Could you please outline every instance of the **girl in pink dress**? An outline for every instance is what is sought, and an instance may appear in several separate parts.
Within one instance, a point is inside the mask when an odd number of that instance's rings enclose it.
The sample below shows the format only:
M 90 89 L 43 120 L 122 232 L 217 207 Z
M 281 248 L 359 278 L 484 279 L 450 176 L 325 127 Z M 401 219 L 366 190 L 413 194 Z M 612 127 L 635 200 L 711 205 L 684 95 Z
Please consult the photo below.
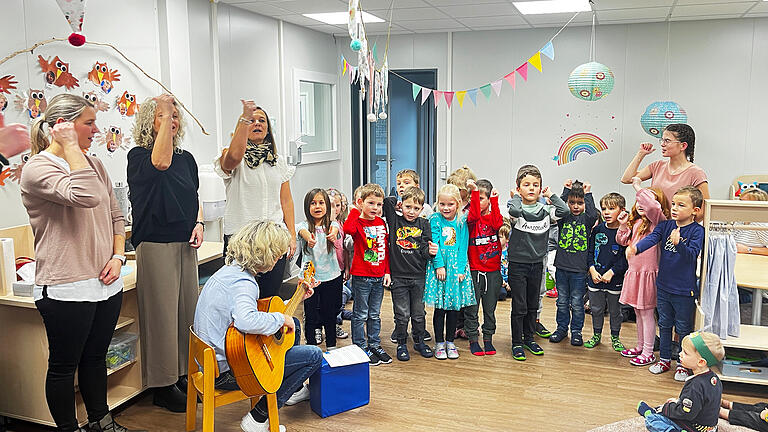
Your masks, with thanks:
M 646 254 L 636 255 L 628 259 L 628 269 L 625 274 L 623 286 L 619 302 L 633 307 L 636 313 L 637 335 L 637 347 L 626 349 L 620 353 L 623 357 L 632 357 L 630 364 L 637 366 L 649 365 L 656 360 L 653 351 L 656 326 L 654 311 L 656 304 L 656 280 L 659 263 L 659 253 L 658 246 L 653 246 Z M 652 232 L 658 223 L 669 218 L 669 204 L 662 191 L 656 188 L 641 188 L 641 178 L 635 177 L 632 180 L 633 186 L 637 192 L 635 205 L 631 213 L 623 212 L 619 217 L 620 226 L 616 236 L 616 242 L 624 246 L 633 245 Z

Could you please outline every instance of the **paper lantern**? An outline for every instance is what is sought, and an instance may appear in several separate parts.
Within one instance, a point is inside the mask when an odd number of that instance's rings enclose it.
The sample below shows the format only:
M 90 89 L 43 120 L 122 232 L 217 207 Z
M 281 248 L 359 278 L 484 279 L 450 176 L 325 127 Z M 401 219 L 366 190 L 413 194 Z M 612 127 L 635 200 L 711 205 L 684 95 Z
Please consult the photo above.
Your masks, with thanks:
M 680 105 L 672 101 L 657 101 L 650 104 L 642 115 L 640 121 L 643 130 L 650 135 L 661 139 L 664 128 L 671 124 L 682 123 L 687 123 L 687 113 Z
M 607 95 L 613 90 L 615 77 L 612 71 L 606 66 L 597 62 L 589 62 L 576 67 L 571 73 L 569 77 L 568 84 L 570 92 L 577 98 L 588 101 L 596 101 Z

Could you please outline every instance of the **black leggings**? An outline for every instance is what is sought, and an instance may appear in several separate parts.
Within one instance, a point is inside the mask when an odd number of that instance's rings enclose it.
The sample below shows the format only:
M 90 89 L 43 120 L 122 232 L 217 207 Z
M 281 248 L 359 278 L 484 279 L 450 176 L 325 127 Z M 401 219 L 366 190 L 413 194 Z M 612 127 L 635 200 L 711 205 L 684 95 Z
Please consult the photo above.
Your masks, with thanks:
M 49 346 L 48 369 L 46 379 L 46 396 L 48 407 L 59 431 L 75 431 L 79 429 L 75 409 L 74 375 L 77 370 L 80 392 L 86 408 L 89 422 L 97 422 L 108 414 L 106 353 L 115 329 L 122 303 L 122 291 L 105 300 L 97 302 L 81 302 L 52 300 L 47 295 L 47 288 L 44 286 L 42 299 L 35 302 L 44 322 Z
M 339 276 L 331 281 L 322 282 L 314 291 L 314 295 L 308 298 L 304 302 L 305 316 L 305 336 L 307 345 L 317 345 L 315 338 L 315 329 L 324 327 L 326 335 L 326 347 L 336 347 L 336 317 L 341 304 L 342 288 L 343 280 L 342 276 Z
M 433 327 L 435 334 L 435 341 L 439 343 L 447 341 L 453 342 L 455 336 L 457 320 L 459 315 L 459 311 L 438 309 L 436 307 L 433 314 Z M 443 331 L 445 331 L 445 336 L 443 336 Z
M 283 255 L 274 265 L 273 269 L 268 272 L 259 274 L 255 278 L 259 287 L 259 298 L 261 299 L 278 295 L 280 289 L 282 285 L 284 273 L 287 261 L 287 256 Z M 232 235 L 224 235 L 224 256 L 225 258 L 229 241 Z

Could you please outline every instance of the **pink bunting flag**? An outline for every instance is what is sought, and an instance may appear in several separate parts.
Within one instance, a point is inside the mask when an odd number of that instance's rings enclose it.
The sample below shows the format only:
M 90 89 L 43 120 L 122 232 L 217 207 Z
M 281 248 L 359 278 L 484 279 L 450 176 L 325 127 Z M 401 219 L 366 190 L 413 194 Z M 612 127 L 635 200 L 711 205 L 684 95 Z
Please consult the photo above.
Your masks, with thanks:
M 434 90 L 433 93 L 434 102 L 435 108 L 437 108 L 440 101 L 444 92 L 436 90 Z
M 423 105 L 428 98 L 429 98 L 430 94 L 432 91 L 431 89 L 423 88 L 421 90 L 421 104 Z
M 86 0 L 56 0 L 57 3 L 68 22 L 73 32 L 82 32 L 82 28 L 84 20 L 84 16 L 86 7 Z
M 515 82 L 515 74 L 516 73 L 512 72 L 503 77 L 515 90 L 516 83 Z
M 526 82 L 527 80 L 527 76 L 528 62 L 525 63 L 516 69 L 516 70 Z
M 499 80 L 492 82 L 491 85 L 497 96 L 498 97 L 500 96 L 500 92 L 502 87 L 502 79 L 499 79 Z
M 447 91 L 443 93 L 447 106 L 450 110 L 452 102 L 454 94 L 454 92 L 449 92 Z

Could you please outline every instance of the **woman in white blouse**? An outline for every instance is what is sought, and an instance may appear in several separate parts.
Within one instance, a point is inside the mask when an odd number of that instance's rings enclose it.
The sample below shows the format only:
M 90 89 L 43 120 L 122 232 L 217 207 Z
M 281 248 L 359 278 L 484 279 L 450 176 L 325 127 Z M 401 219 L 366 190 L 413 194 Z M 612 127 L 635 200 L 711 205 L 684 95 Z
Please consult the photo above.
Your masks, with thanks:
M 288 253 L 277 262 L 271 271 L 260 275 L 258 280 L 261 298 L 277 295 L 281 285 L 287 260 L 295 254 L 296 242 L 294 207 L 289 181 L 295 172 L 295 167 L 288 165 L 283 157 L 277 155 L 274 137 L 267 113 L 252 101 L 242 101 L 243 108 L 230 143 L 214 161 L 215 171 L 224 179 L 227 200 L 224 217 L 224 250 L 225 256 L 229 238 L 252 220 L 269 220 L 285 226 L 292 236 Z

